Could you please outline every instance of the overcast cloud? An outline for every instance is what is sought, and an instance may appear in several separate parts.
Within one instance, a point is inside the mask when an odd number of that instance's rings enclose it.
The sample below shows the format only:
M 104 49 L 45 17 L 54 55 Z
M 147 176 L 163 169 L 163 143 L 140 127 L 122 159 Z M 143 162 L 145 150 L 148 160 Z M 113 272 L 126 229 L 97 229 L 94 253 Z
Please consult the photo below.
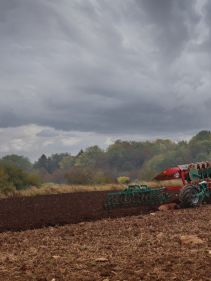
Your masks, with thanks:
M 160 137 L 171 137 L 175 139 L 187 138 L 192 134 L 202 129 L 210 129 L 211 87 L 211 1 L 201 0 L 73 0 L 0 0 L 0 149 L 0 155 L 12 153 L 24 154 L 34 159 L 43 153 L 66 152 L 76 153 L 80 148 L 95 144 L 105 147 L 116 138 L 131 139 L 141 139 Z

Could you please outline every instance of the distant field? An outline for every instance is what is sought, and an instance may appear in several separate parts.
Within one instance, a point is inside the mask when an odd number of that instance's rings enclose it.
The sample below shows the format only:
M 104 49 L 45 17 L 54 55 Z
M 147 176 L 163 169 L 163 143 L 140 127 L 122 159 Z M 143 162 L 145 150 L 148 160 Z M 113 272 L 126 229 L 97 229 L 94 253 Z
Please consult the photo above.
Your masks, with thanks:
M 0 198 L 12 197 L 27 196 L 35 196 L 49 194 L 71 193 L 76 192 L 81 192 L 102 191 L 110 191 L 121 190 L 127 187 L 126 186 L 126 185 L 117 184 L 91 185 L 74 185 L 60 184 L 50 183 L 46 183 L 39 187 L 33 187 L 29 189 L 14 192 L 6 195 L 0 193 Z M 180 181 L 175 180 L 173 181 L 158 182 L 152 181 L 144 182 L 140 182 L 140 184 L 144 184 L 149 186 L 150 187 L 154 188 L 164 186 L 168 186 L 181 185 Z

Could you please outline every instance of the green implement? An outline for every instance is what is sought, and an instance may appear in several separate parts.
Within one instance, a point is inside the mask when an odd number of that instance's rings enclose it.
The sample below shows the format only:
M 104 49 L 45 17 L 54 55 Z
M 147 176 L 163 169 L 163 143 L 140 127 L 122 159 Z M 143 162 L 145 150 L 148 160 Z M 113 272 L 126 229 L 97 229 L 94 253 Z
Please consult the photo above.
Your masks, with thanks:
M 110 209 L 122 207 L 128 207 L 149 206 L 158 206 L 161 204 L 168 202 L 169 197 L 167 193 L 163 191 L 166 189 L 164 188 L 149 188 L 148 186 L 144 185 L 138 185 L 134 184 L 136 185 L 129 185 L 125 190 L 121 191 L 108 193 L 107 196 L 104 206 L 106 209 Z
M 195 181 L 201 179 L 199 178 L 203 178 L 203 174 L 200 174 L 198 170 L 199 169 L 191 168 L 189 171 L 189 176 L 191 181 Z

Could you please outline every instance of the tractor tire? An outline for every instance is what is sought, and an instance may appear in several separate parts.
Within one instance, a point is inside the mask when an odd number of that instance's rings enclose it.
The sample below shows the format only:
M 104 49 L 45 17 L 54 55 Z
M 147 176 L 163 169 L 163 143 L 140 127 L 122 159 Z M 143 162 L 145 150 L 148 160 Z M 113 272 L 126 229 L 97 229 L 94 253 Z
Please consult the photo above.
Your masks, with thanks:
M 209 195 L 205 197 L 204 202 L 207 204 L 211 204 L 211 192 L 209 192 Z
M 207 204 L 211 204 L 211 198 L 209 197 L 210 198 L 205 198 L 204 202 Z
M 180 205 L 183 208 L 195 207 L 199 207 L 201 204 L 202 203 L 201 200 L 197 195 L 197 194 L 199 191 L 198 186 L 194 185 L 187 185 L 181 190 L 179 195 Z

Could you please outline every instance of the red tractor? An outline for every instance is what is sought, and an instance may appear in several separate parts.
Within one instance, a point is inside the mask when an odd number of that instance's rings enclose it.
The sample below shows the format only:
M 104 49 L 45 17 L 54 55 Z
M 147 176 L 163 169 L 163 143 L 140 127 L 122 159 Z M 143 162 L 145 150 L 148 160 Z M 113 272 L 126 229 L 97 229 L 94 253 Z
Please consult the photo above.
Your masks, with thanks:
M 210 201 L 211 195 L 211 164 L 208 162 L 197 162 L 199 163 L 194 163 L 182 165 L 177 165 L 179 166 L 173 168 L 169 168 L 165 170 L 155 177 L 155 180 L 163 181 L 168 180 L 173 180 L 180 179 L 182 182 L 182 186 L 178 185 L 179 186 L 171 186 L 165 187 L 165 191 L 170 193 L 175 191 L 178 195 L 181 207 L 196 207 L 200 205 L 204 201 Z

